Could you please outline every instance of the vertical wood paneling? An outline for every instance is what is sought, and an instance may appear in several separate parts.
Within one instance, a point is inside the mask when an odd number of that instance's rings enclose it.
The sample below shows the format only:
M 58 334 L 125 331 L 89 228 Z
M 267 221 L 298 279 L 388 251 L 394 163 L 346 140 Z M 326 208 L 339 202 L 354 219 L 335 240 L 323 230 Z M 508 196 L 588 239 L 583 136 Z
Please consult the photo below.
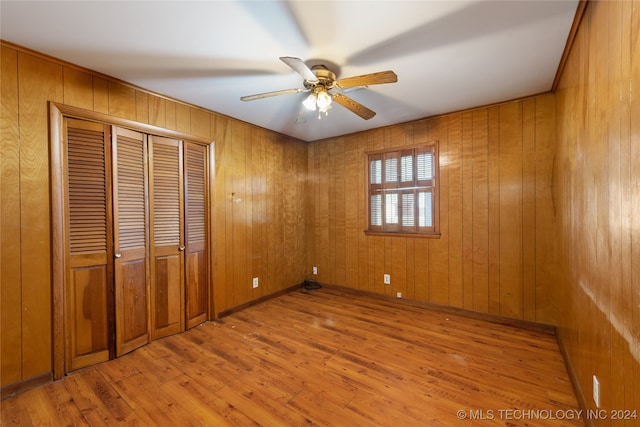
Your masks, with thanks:
M 176 102 L 167 100 L 165 102 L 165 128 L 173 130 L 177 130 L 176 115 Z
M 209 137 L 211 133 L 209 116 L 211 115 L 206 111 L 196 108 L 190 108 L 190 133 L 197 136 Z
M 623 218 L 630 218 L 630 229 L 634 231 L 631 238 L 631 278 L 630 291 L 627 295 L 633 303 L 631 311 L 621 313 L 624 319 L 631 319 L 631 335 L 635 337 L 636 349 L 640 340 L 640 266 L 634 261 L 640 259 L 640 219 L 638 215 L 628 215 Z M 629 101 L 630 145 L 630 182 L 631 191 L 627 204 L 627 212 L 638 212 L 640 208 L 640 175 L 637 171 L 640 164 L 640 122 L 632 119 L 640 116 L 640 96 L 631 96 Z M 626 88 L 626 77 L 629 77 L 629 86 L 637 88 L 640 84 L 638 80 L 640 79 L 640 4 L 639 0 L 634 0 L 632 10 L 628 6 L 629 1 L 624 3 L 627 13 L 622 16 L 630 21 L 630 31 L 631 59 L 630 70 L 623 68 L 623 82 Z M 633 374 L 634 382 L 625 382 L 629 386 L 635 384 L 633 388 L 627 387 L 625 393 L 625 402 L 633 389 L 635 399 L 629 407 L 640 408 L 640 386 L 637 380 L 640 376 L 640 358 L 636 352 L 633 356 L 635 360 Z M 623 38 L 627 38 L 629 33 L 623 32 Z M 640 426 L 640 420 L 636 420 L 636 427 Z M 626 124 L 627 119 L 625 114 L 622 118 Z M 629 359 L 625 351 L 625 360 Z M 628 28 L 623 24 L 622 29 Z M 623 47 L 628 46 L 624 42 Z M 625 225 L 625 230 L 629 228 Z
M 385 238 L 380 236 L 374 236 L 372 240 L 370 239 L 371 256 L 369 265 L 371 290 L 377 293 L 384 294 L 385 290 L 385 286 L 383 283 L 383 276 L 385 273 Z M 369 142 L 369 150 L 375 150 L 385 148 L 385 129 L 378 129 L 371 132 L 372 137 Z
M 243 254 L 245 256 L 234 256 L 232 265 L 233 279 L 233 305 L 237 305 L 248 300 L 248 295 L 249 276 L 247 270 L 248 257 L 247 244 L 247 226 L 248 216 L 246 199 L 249 197 L 246 186 L 246 151 L 245 131 L 249 130 L 237 122 L 231 124 L 233 139 L 231 147 L 231 161 L 230 180 L 235 199 L 231 209 L 232 218 L 231 231 L 232 235 L 231 246 L 232 253 Z
M 327 266 L 329 267 L 327 272 L 329 283 L 336 283 L 336 229 L 337 225 L 336 220 L 337 213 L 336 208 L 336 201 L 335 194 L 336 190 L 335 145 L 335 140 L 331 140 L 327 143 L 328 155 L 328 165 L 330 173 L 327 174 L 327 180 L 329 192 L 328 197 L 327 223 L 328 235 L 328 261 Z
M 500 149 L 499 126 L 500 122 L 499 107 L 490 107 L 488 111 L 488 223 L 488 313 L 500 314 L 500 175 L 500 163 L 499 155 Z M 549 193 L 544 194 L 548 197 Z
M 271 289 L 278 289 L 282 281 L 283 267 L 276 260 L 282 256 L 282 248 L 280 241 L 277 237 L 276 227 L 280 213 L 276 207 L 276 201 L 280 198 L 265 196 L 265 216 L 264 220 L 265 224 L 264 231 L 266 240 L 263 254 L 265 266 L 268 266 L 265 276 L 266 285 Z M 267 134 L 265 137 L 265 151 L 264 155 L 265 163 L 265 184 L 267 189 L 275 189 L 276 179 L 280 165 L 276 163 L 276 150 L 274 146 L 275 138 L 271 135 Z
M 605 170 L 616 171 L 610 174 L 610 210 L 611 258 L 612 264 L 610 269 L 611 285 L 611 313 L 624 312 L 623 292 L 623 258 L 622 246 L 623 242 L 622 213 L 622 194 L 624 169 L 621 156 L 625 143 L 616 144 L 621 140 L 621 122 L 622 108 L 616 108 L 623 94 L 621 70 L 622 66 L 621 54 L 622 44 L 622 36 L 620 29 L 622 18 L 622 6 L 620 2 L 611 2 L 607 5 L 611 25 L 608 26 L 608 34 L 607 59 L 610 63 L 609 72 L 609 87 L 606 108 L 610 111 L 611 117 L 608 124 L 607 137 L 609 144 L 609 155 Z M 621 384 L 621 387 L 610 387 L 610 402 L 625 402 L 625 345 L 623 337 L 612 329 L 611 340 L 611 361 L 619 361 L 623 363 L 611 363 L 611 384 Z
M 407 267 L 407 238 L 403 237 L 397 237 L 399 238 L 388 239 L 387 242 L 390 253 L 386 255 L 389 259 L 388 265 L 385 269 L 385 272 L 391 274 L 391 286 L 387 285 L 385 289 L 385 294 L 395 295 L 399 291 L 406 295 L 407 291 L 406 273 Z
M 555 105 L 553 96 L 543 96 L 536 99 L 535 135 L 535 268 L 535 300 L 536 320 L 543 319 L 552 324 L 556 324 L 555 301 L 557 300 L 556 285 L 558 278 L 558 259 L 556 225 L 556 214 L 553 193 L 554 178 L 553 171 L 555 156 Z M 549 126 L 550 122 L 554 126 Z
M 133 120 L 140 120 L 159 127 L 210 137 L 215 141 L 212 187 L 211 216 L 210 224 L 214 229 L 211 245 L 211 289 L 216 313 L 246 302 L 255 296 L 249 293 L 251 271 L 235 272 L 234 265 L 246 265 L 248 257 L 260 263 L 261 279 L 258 297 L 300 283 L 305 274 L 307 229 L 316 225 L 307 221 L 304 201 L 307 194 L 307 144 L 267 131 L 257 130 L 257 148 L 244 139 L 255 127 L 138 90 L 105 77 L 2 45 L 2 92 L 0 181 L 2 196 L 0 223 L 2 234 L 1 269 L 1 303 L 2 328 L 1 339 L 2 387 L 51 372 L 52 348 L 49 210 L 48 100 Z M 240 196 L 244 201 L 236 205 L 229 197 L 237 181 L 252 190 Z M 238 158 L 251 159 L 251 163 L 234 172 Z M 234 234 L 247 237 L 242 241 L 234 240 Z M 251 206 L 251 215 L 245 213 L 247 206 Z
M 448 168 L 445 167 L 440 170 L 440 190 L 439 197 L 441 238 L 437 239 L 429 239 L 424 243 L 428 244 L 429 273 L 430 293 L 430 301 L 437 304 L 449 305 L 449 235 L 448 231 L 449 227 L 449 193 Z M 446 117 L 438 117 L 428 121 L 428 136 L 424 141 L 416 135 L 416 142 L 423 142 L 438 141 L 440 154 L 441 158 L 448 158 L 449 149 L 448 142 L 448 121 Z M 417 260 L 421 259 L 420 252 L 416 257 Z
M 346 285 L 346 216 L 345 181 L 346 177 L 345 172 L 345 141 L 343 136 L 335 139 L 333 146 L 333 167 L 334 173 L 332 174 L 333 180 L 334 217 L 332 221 L 334 234 L 334 264 L 335 277 L 332 282 L 341 285 Z
M 488 129 L 487 125 L 488 113 L 486 109 L 482 109 L 473 112 L 473 151 L 472 184 L 472 214 L 473 218 L 472 225 L 472 249 L 473 309 L 482 312 L 487 312 L 489 296 L 488 291 L 488 171 Z
M 285 259 L 289 248 L 285 248 L 285 236 L 286 228 L 284 225 L 286 217 L 285 206 L 285 198 L 290 194 L 289 190 L 284 190 L 289 182 L 288 182 L 286 173 L 283 173 L 286 164 L 284 161 L 285 153 L 284 144 L 274 137 L 275 148 L 273 154 L 274 163 L 272 188 L 278 188 L 282 189 L 280 197 L 274 197 L 274 217 L 272 232 L 274 237 L 272 248 L 277 259 Z M 274 275 L 276 287 L 280 288 L 286 283 L 285 276 L 288 273 L 287 268 L 287 262 L 280 262 L 275 264 Z
M 311 265 L 323 258 L 319 281 L 361 289 L 392 296 L 399 291 L 407 298 L 538 321 L 549 322 L 553 319 L 552 291 L 555 274 L 554 212 L 552 198 L 552 173 L 555 149 L 553 96 L 546 95 L 492 107 L 472 110 L 312 143 L 308 162 L 313 165 L 312 194 L 309 219 L 315 223 Z M 366 236 L 363 231 L 367 221 L 364 206 L 366 194 L 366 152 L 382 148 L 424 143 L 439 140 L 440 158 L 440 195 L 441 237 L 430 238 Z M 348 205 L 352 199 L 362 199 L 362 209 Z M 382 274 L 391 274 L 391 286 L 382 284 Z M 344 185 L 346 197 L 341 194 Z
M 308 242 L 307 231 L 306 203 L 305 201 L 307 196 L 306 187 L 308 166 L 306 162 L 308 145 L 288 137 L 288 146 L 293 148 L 295 155 L 293 167 L 291 168 L 295 191 L 295 202 L 293 219 L 291 222 L 291 232 L 295 239 L 295 246 L 294 263 L 291 269 L 291 273 L 285 286 L 292 283 L 298 283 L 311 271 L 305 268 L 308 259 L 307 250 Z
M 560 278 L 557 317 L 560 335 L 567 349 L 589 408 L 594 409 L 591 378 L 595 374 L 601 383 L 602 409 L 640 408 L 640 296 L 637 267 L 640 254 L 636 249 L 640 247 L 639 198 L 640 138 L 637 88 L 640 84 L 639 48 L 640 44 L 640 11 L 637 1 L 589 2 L 561 79 L 556 96 L 555 116 L 557 120 L 557 158 L 553 174 L 554 196 L 552 208 L 558 212 L 557 233 L 560 242 L 558 272 Z M 601 421 L 598 425 L 621 425 L 640 426 L 640 419 L 625 422 Z
M 358 288 L 367 291 L 369 290 L 369 286 L 368 277 L 369 273 L 368 266 L 368 248 L 370 241 L 362 231 L 366 228 L 367 202 L 366 200 L 367 196 L 360 187 L 366 180 L 366 174 L 365 167 L 359 166 L 365 162 L 367 148 L 369 141 L 370 133 L 367 133 L 361 137 L 356 139 L 357 149 L 354 165 L 356 169 L 355 194 L 357 196 L 356 230 L 353 232 L 356 234 L 358 243 L 358 258 L 357 262 L 358 270 Z M 315 146 L 311 143 L 310 149 Z M 313 217 L 309 219 L 313 222 Z M 312 245 L 314 242 L 308 242 Z
M 463 258 L 462 254 L 463 234 L 463 225 L 462 162 L 462 114 L 455 114 L 448 117 L 448 130 L 449 148 L 447 156 L 447 166 L 449 178 L 449 211 L 445 214 L 449 215 L 449 255 L 449 305 L 456 307 L 463 307 Z
M 93 110 L 97 112 L 105 114 L 109 114 L 109 83 L 107 80 L 100 78 L 96 76 L 93 76 Z
M 3 46 L 1 52 L 1 87 L 0 133 L 3 137 L 0 146 L 0 191 L 2 195 L 0 199 L 0 233 L 2 237 L 2 249 L 0 253 L 0 320 L 3 324 L 0 345 L 0 372 L 2 385 L 9 384 L 22 380 L 21 315 L 22 310 L 20 252 L 21 241 L 20 164 L 20 133 L 19 126 L 18 52 Z
M 358 226 L 358 210 L 360 202 L 363 198 L 361 183 L 364 181 L 358 181 L 358 174 L 363 172 L 362 166 L 358 167 L 361 163 L 357 159 L 358 145 L 356 137 L 352 136 L 345 137 L 344 152 L 344 193 L 345 215 L 345 242 L 344 246 L 345 254 L 345 282 L 348 286 L 358 288 L 359 286 L 358 280 L 359 276 L 358 260 L 359 254 L 359 242 L 358 235 L 362 233 L 363 228 Z M 355 266 L 351 269 L 347 266 Z
M 187 105 L 178 102 L 175 106 L 176 128 L 177 131 L 187 133 L 191 133 L 191 108 Z
M 214 123 L 215 134 L 214 157 L 214 164 L 209 166 L 214 168 L 214 180 L 212 184 L 214 197 L 212 209 L 212 218 L 211 225 L 216 231 L 212 236 L 213 260 L 212 264 L 213 298 L 214 314 L 228 307 L 227 284 L 231 279 L 231 271 L 227 272 L 227 262 L 233 257 L 225 257 L 227 242 L 230 238 L 227 234 L 228 228 L 226 220 L 227 216 L 227 211 L 230 207 L 232 202 L 228 193 L 226 178 L 227 163 L 221 160 L 227 158 L 231 139 L 225 137 L 229 127 L 228 120 L 223 117 L 217 116 Z
M 23 378 L 29 378 L 51 370 L 51 279 L 49 203 L 48 126 L 48 100 L 61 102 L 63 97 L 63 75 L 61 66 L 25 53 L 18 53 L 18 65 L 20 144 L 20 201 L 21 223 L 29 226 L 21 227 L 21 260 L 22 308 L 22 372 Z
M 518 318 L 522 318 L 523 311 L 522 288 L 522 103 L 509 103 L 500 106 L 500 219 L 500 280 L 501 289 L 500 298 L 501 314 Z
M 128 86 L 110 81 L 108 84 L 109 108 L 108 114 L 119 117 L 131 120 L 136 120 L 136 90 Z
M 328 282 L 330 281 L 330 272 L 332 268 L 329 261 L 329 191 L 316 191 L 318 198 L 315 220 L 316 225 L 315 230 L 317 248 L 316 252 L 318 271 L 318 280 Z M 317 188 L 327 188 L 329 184 L 329 175 L 327 172 L 329 165 L 329 145 L 325 142 L 320 142 L 314 147 L 317 154 L 315 161 L 315 165 L 317 172 Z
M 252 278 L 256 277 L 253 273 L 253 266 L 254 258 L 260 257 L 255 252 L 253 244 L 253 230 L 254 226 L 253 217 L 253 204 L 254 198 L 252 181 L 253 171 L 258 177 L 260 173 L 259 164 L 257 169 L 253 170 L 253 152 L 252 148 L 255 143 L 256 129 L 252 127 L 245 128 L 244 139 L 246 143 L 244 146 L 244 185 L 245 191 L 242 202 L 245 219 L 245 230 L 244 239 L 245 237 L 246 267 L 245 284 L 251 284 L 251 286 L 245 286 L 247 289 L 246 299 L 250 300 L 259 296 L 262 291 L 261 289 L 252 287 Z
M 522 236 L 522 264 L 523 308 L 523 319 L 535 321 L 536 317 L 536 246 L 536 205 L 535 189 L 536 167 L 536 99 L 523 100 L 522 109 Z
M 67 67 L 63 71 L 63 76 L 64 80 L 63 84 L 64 94 L 64 104 L 75 106 L 89 110 L 93 109 L 94 102 L 93 91 L 93 78 L 91 74 Z
M 241 199 L 243 195 L 236 195 L 236 189 L 234 185 L 234 180 L 233 171 L 235 164 L 233 154 L 234 148 L 233 146 L 237 137 L 234 128 L 233 122 L 230 121 L 227 125 L 224 137 L 228 142 L 226 148 L 228 159 L 224 168 L 224 172 L 225 176 L 224 181 L 225 186 L 224 199 L 225 206 L 224 215 L 224 226 L 226 230 L 226 235 L 224 253 L 230 254 L 234 254 L 234 222 L 236 218 L 234 215 L 234 205 L 238 197 Z M 222 257 L 227 275 L 227 279 L 224 283 L 226 299 L 220 307 L 233 307 L 236 301 L 235 294 L 237 292 L 235 288 L 235 256 Z
M 462 148 L 461 167 L 462 181 L 462 216 L 461 220 L 462 238 L 462 307 L 468 309 L 473 309 L 473 296 L 474 292 L 473 285 L 473 226 L 474 222 L 473 201 L 473 112 L 464 112 L 462 115 Z
M 266 208 L 265 203 L 264 193 L 266 189 L 265 180 L 265 158 L 264 131 L 257 129 L 252 129 L 251 148 L 251 158 L 250 169 L 252 173 L 248 175 L 250 179 L 252 196 L 252 201 L 251 205 L 252 213 L 251 241 L 249 243 L 255 252 L 251 258 L 251 277 L 258 277 L 262 285 L 252 291 L 254 298 L 265 294 L 265 292 L 270 290 L 271 284 L 266 279 L 266 266 L 261 252 L 256 249 L 263 247 L 264 221 Z
M 149 102 L 149 124 L 161 127 L 165 127 L 166 118 L 165 115 L 165 101 L 163 98 L 155 97 L 150 97 Z
M 145 92 L 139 90 L 135 90 L 136 110 L 136 121 L 144 123 L 149 123 L 149 95 Z

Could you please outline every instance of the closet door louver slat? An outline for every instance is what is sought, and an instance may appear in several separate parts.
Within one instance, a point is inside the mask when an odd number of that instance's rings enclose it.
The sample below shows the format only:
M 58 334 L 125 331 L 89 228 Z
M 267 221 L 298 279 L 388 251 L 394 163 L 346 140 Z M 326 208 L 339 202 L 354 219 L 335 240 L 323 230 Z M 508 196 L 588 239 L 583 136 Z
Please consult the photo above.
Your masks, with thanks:
M 116 354 L 119 356 L 147 343 L 149 339 L 148 318 L 148 264 L 147 260 L 148 242 L 147 172 L 146 135 L 138 132 L 116 128 L 113 144 L 113 154 L 114 230 L 115 234 L 114 243 L 115 258 L 114 262 L 116 306 Z
M 67 216 L 68 226 L 67 244 L 69 261 L 67 275 L 68 279 L 65 285 L 66 329 L 65 371 L 71 371 L 109 359 L 114 322 L 109 321 L 112 316 L 113 290 L 110 242 L 112 238 L 109 160 L 110 156 L 108 141 L 110 132 L 108 126 L 99 123 L 70 119 L 65 119 L 67 164 L 66 189 Z
M 186 318 L 186 327 L 190 328 L 207 320 L 209 300 L 208 287 L 207 248 L 206 240 L 207 228 L 206 204 L 207 200 L 207 147 L 187 142 L 184 149 L 185 153 L 186 219 Z
M 179 332 L 184 330 L 184 265 L 183 218 L 183 194 L 182 141 L 150 135 L 149 142 L 151 229 L 151 338 L 155 339 Z

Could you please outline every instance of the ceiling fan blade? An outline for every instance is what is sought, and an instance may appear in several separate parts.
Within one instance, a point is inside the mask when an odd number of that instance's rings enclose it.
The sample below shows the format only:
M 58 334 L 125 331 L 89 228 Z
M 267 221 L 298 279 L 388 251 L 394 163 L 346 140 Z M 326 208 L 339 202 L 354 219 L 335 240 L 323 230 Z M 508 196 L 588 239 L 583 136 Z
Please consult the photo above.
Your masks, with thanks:
M 312 82 L 317 82 L 318 78 L 311 70 L 300 58 L 292 57 L 280 57 L 280 61 L 281 60 L 291 68 L 299 74 L 306 80 Z
M 339 93 L 334 93 L 336 94 L 332 94 L 332 99 L 339 104 L 348 109 L 362 118 L 366 120 L 370 119 L 376 115 L 376 113 L 361 104 L 350 98 Z
M 335 86 L 339 88 L 344 89 L 359 86 L 366 86 L 378 84 L 394 83 L 397 82 L 397 76 L 394 72 L 389 70 L 390 71 L 386 71 L 350 77 L 338 80 L 335 82 Z
M 289 94 L 298 93 L 308 91 L 307 89 L 298 88 L 294 89 L 288 89 L 269 92 L 252 95 L 246 96 L 242 96 L 240 99 L 243 101 L 250 101 L 270 97 Z

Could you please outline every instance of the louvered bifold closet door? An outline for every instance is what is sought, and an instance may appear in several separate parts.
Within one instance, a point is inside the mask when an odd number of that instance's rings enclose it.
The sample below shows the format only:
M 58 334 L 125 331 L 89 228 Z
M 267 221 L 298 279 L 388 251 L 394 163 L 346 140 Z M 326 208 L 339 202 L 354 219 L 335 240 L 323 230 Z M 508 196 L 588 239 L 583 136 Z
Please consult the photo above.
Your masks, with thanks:
M 183 214 L 184 210 L 183 199 L 182 141 L 155 136 L 149 136 L 150 187 L 151 239 L 151 326 L 152 340 L 179 332 L 184 330 L 184 263 Z
M 116 310 L 116 354 L 119 356 L 149 342 L 148 317 L 149 273 L 148 268 L 148 219 L 147 190 L 148 186 L 146 168 L 147 163 L 146 136 L 141 133 L 115 127 L 112 147 L 113 169 L 114 235 L 114 271 Z
M 64 244 L 68 258 L 65 285 L 65 372 L 108 360 L 113 347 L 113 305 L 111 199 L 109 192 L 110 184 L 110 173 L 109 126 L 94 122 L 65 119 L 67 156 L 66 193 L 68 232 Z
M 185 141 L 184 156 L 185 179 L 186 247 L 186 327 L 190 328 L 207 320 L 209 299 L 208 287 L 207 248 L 207 218 L 206 214 L 207 198 L 207 147 Z

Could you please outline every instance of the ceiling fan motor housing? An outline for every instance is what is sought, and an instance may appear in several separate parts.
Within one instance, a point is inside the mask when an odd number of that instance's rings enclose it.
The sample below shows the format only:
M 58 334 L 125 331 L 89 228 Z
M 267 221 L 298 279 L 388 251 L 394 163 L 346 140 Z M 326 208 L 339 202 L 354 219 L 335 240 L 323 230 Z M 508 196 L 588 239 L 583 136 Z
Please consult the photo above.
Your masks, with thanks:
M 304 80 L 304 86 L 306 89 L 315 90 L 316 86 L 320 86 L 328 90 L 334 87 L 335 82 L 336 78 L 335 74 L 329 70 L 323 65 L 315 65 L 310 69 L 317 76 L 317 81 Z

